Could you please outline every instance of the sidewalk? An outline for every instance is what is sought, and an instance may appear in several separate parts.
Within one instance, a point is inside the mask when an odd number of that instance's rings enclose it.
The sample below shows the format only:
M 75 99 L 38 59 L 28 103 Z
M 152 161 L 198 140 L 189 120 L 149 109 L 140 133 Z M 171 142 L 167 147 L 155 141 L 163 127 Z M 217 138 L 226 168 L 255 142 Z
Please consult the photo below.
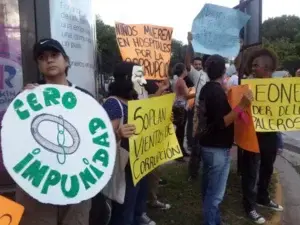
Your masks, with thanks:
M 276 161 L 275 166 L 279 174 L 281 186 L 282 186 L 283 199 L 284 211 L 282 215 L 281 221 L 282 221 L 281 225 L 295 225 L 299 224 L 300 218 L 300 196 L 299 192 L 300 184 L 300 175 L 296 171 L 294 167 L 284 158 L 282 156 L 278 156 Z M 289 153 L 287 149 L 284 155 L 288 155 Z

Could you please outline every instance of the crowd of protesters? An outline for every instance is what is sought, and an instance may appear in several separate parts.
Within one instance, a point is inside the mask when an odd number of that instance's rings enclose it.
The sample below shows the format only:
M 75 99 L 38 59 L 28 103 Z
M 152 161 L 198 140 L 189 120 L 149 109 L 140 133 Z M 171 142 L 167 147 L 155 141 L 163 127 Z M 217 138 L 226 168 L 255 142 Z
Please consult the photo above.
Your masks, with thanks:
M 227 70 L 224 57 L 217 55 L 205 55 L 201 58 L 195 57 L 192 44 L 193 36 L 189 33 L 185 62 L 177 63 L 173 69 L 173 84 L 171 85 L 168 79 L 162 81 L 144 80 L 143 76 L 135 77 L 135 73 L 143 70 L 140 65 L 126 62 L 122 62 L 115 67 L 114 74 L 114 79 L 109 88 L 109 95 L 103 106 L 109 116 L 116 135 L 119 154 L 116 155 L 125 159 L 125 178 L 123 187 L 124 193 L 122 201 L 111 199 L 101 192 L 91 200 L 68 206 L 55 206 L 41 203 L 26 194 L 22 189 L 18 188 L 16 198 L 26 209 L 20 225 L 99 225 L 103 224 L 118 225 L 153 225 L 157 224 L 147 215 L 147 206 L 156 208 L 160 210 L 167 210 L 171 208 L 170 204 L 161 202 L 157 197 L 159 186 L 167 184 L 167 180 L 162 179 L 158 168 L 146 176 L 134 186 L 128 158 L 129 144 L 129 138 L 135 133 L 135 126 L 127 123 L 128 117 L 128 101 L 159 96 L 172 92 L 176 93 L 176 98 L 173 108 L 173 121 L 176 128 L 176 135 L 184 157 L 177 160 L 185 162 L 189 156 L 188 179 L 192 181 L 198 179 L 199 170 L 202 163 L 202 192 L 204 225 L 218 225 L 222 224 L 221 214 L 219 208 L 225 194 L 230 167 L 230 151 L 234 143 L 234 121 L 241 118 L 246 108 L 252 104 L 253 96 L 250 90 L 243 95 L 240 102 L 235 108 L 231 108 L 227 98 L 227 91 L 231 86 L 238 85 L 240 65 L 239 59 Z M 240 149 L 242 157 L 241 179 L 244 209 L 249 219 L 258 224 L 267 222 L 257 210 L 258 205 L 277 211 L 283 211 L 283 207 L 274 202 L 270 197 L 268 190 L 278 149 L 282 149 L 282 141 L 280 133 L 273 132 L 263 133 L 257 132 L 260 153 L 254 153 Z M 39 82 L 26 85 L 24 89 L 31 89 L 41 84 L 56 84 L 73 86 L 67 79 L 68 70 L 70 63 L 69 58 L 60 43 L 52 39 L 43 39 L 34 46 L 34 56 L 43 79 Z M 258 78 L 271 78 L 277 68 L 277 58 L 272 52 L 266 49 L 256 50 L 247 60 L 247 70 L 249 74 L 242 74 L 245 79 Z M 85 89 L 75 86 L 86 94 L 90 95 Z M 185 136 L 187 140 L 187 149 L 184 144 Z M 300 77 L 300 68 L 295 75 Z

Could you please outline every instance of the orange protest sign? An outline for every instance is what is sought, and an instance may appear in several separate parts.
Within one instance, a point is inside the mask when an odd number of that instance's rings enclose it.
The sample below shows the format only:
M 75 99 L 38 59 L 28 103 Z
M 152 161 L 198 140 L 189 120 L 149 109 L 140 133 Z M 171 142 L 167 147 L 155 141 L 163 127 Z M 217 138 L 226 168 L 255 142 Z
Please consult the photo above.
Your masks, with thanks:
M 236 144 L 243 149 L 249 151 L 257 153 L 259 153 L 259 147 L 257 138 L 253 122 L 252 121 L 252 114 L 251 109 L 249 106 L 246 111 L 250 118 L 249 122 L 247 123 L 240 119 L 237 119 L 234 124 L 234 136 Z M 238 86 L 234 86 L 229 89 L 228 94 L 228 99 L 230 104 L 232 108 L 236 107 L 237 105 L 240 101 L 243 95 L 243 93 L 249 89 L 248 85 L 242 85 Z
M 160 80 L 164 79 L 168 76 L 170 59 L 171 55 L 171 44 L 172 38 L 173 28 L 142 24 L 131 24 L 115 23 L 116 38 L 123 60 L 136 63 L 142 65 L 144 68 L 145 78 L 153 80 Z
M 19 225 L 19 223 L 23 214 L 24 210 L 24 207 L 21 205 L 9 199 L 2 196 L 0 196 L 0 225 Z

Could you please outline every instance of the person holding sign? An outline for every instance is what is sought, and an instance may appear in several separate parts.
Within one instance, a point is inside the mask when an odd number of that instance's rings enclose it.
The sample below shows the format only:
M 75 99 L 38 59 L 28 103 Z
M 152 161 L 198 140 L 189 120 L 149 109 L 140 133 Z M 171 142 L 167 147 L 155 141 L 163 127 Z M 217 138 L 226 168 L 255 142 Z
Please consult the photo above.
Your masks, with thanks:
M 256 132 L 260 151 L 260 154 L 248 151 L 243 151 L 242 168 L 242 180 L 243 200 L 244 208 L 247 214 L 252 221 L 258 224 L 264 224 L 266 220 L 256 211 L 256 204 L 263 206 L 276 211 L 283 211 L 283 207 L 271 200 L 268 190 L 272 174 L 273 174 L 274 164 L 279 146 L 278 143 L 280 137 L 277 132 Z M 247 66 L 248 71 L 252 71 L 253 78 L 271 78 L 273 73 L 277 67 L 277 58 L 274 53 L 266 49 L 261 49 L 253 52 L 248 61 Z M 256 186 L 258 187 L 256 192 Z
M 187 77 L 187 71 L 186 66 L 182 63 L 178 63 L 174 66 L 173 73 L 174 74 L 178 76 L 178 77 L 176 81 L 175 86 L 176 99 L 173 107 L 174 119 L 174 123 L 176 126 L 176 134 L 181 150 L 184 156 L 187 153 L 184 149 L 184 143 L 185 127 L 187 115 L 187 101 L 190 99 L 195 98 L 196 93 L 190 93 L 188 88 L 184 79 L 185 78 Z
M 16 200 L 26 208 L 22 219 L 20 225 L 58 225 L 56 224 L 72 225 L 89 224 L 89 213 L 91 205 L 90 199 L 76 204 L 65 206 L 60 206 L 41 203 L 26 193 L 19 187 L 16 188 Z M 68 70 L 70 65 L 70 60 L 61 44 L 57 41 L 52 39 L 42 39 L 34 45 L 33 53 L 35 61 L 36 61 L 40 72 L 43 76 L 43 78 L 39 83 L 27 84 L 23 89 L 32 89 L 36 87 L 40 84 L 56 84 L 70 86 L 74 86 L 67 79 Z M 87 91 L 79 87 L 75 86 L 75 88 L 88 95 L 93 96 Z
M 144 93 L 143 97 L 148 95 L 144 92 L 144 88 L 137 88 L 141 91 L 139 94 L 135 88 L 134 80 L 136 81 L 135 77 L 133 73 L 138 71 L 141 79 L 144 75 L 142 67 L 133 63 L 127 62 L 120 62 L 115 68 L 114 75 L 115 81 L 109 85 L 109 97 L 103 105 L 109 116 L 113 125 L 117 137 L 117 141 L 120 142 L 120 146 L 119 150 L 129 151 L 129 138 L 134 135 L 136 128 L 133 124 L 127 124 L 128 118 L 128 101 L 133 100 L 137 100 L 140 94 L 140 93 Z M 110 225 L 131 225 L 135 224 L 144 225 L 155 225 L 156 223 L 149 218 L 146 213 L 146 204 L 148 192 L 147 184 L 147 177 L 144 178 L 134 186 L 132 174 L 127 153 L 127 160 L 124 160 L 125 168 L 125 183 L 126 183 L 124 200 L 123 204 L 112 199 L 112 213 Z
M 234 141 L 234 122 L 236 119 L 240 119 L 245 110 L 251 103 L 253 99 L 252 93 L 250 90 L 246 93 L 245 93 L 237 107 L 231 110 L 223 84 L 226 69 L 225 64 L 225 59 L 218 55 L 214 55 L 209 57 L 205 65 L 210 82 L 206 83 L 201 90 L 197 110 L 198 120 L 199 120 L 197 128 L 197 137 L 202 148 L 201 151 L 203 166 L 202 188 L 203 202 L 204 225 L 217 225 L 221 224 L 219 205 L 223 199 L 230 168 L 230 150 Z

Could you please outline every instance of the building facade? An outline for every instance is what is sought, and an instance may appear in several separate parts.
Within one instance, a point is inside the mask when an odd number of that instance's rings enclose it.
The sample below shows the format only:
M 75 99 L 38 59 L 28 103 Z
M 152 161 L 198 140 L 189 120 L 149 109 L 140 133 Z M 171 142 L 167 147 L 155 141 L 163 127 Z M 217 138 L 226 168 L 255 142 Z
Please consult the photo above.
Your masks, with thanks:
M 93 11 L 93 0 L 0 0 L 0 119 L 2 119 L 6 109 L 12 100 L 22 89 L 23 85 L 31 82 L 35 82 L 42 76 L 38 73 L 36 65 L 33 59 L 32 48 L 35 42 L 40 39 L 51 37 L 60 41 L 64 47 L 71 60 L 71 66 L 68 78 L 72 82 L 88 90 L 96 96 L 96 84 L 95 80 L 96 64 L 95 13 Z M 2 191 L 13 189 L 14 183 L 5 170 L 2 160 L 2 154 L 0 154 L 0 195 Z

